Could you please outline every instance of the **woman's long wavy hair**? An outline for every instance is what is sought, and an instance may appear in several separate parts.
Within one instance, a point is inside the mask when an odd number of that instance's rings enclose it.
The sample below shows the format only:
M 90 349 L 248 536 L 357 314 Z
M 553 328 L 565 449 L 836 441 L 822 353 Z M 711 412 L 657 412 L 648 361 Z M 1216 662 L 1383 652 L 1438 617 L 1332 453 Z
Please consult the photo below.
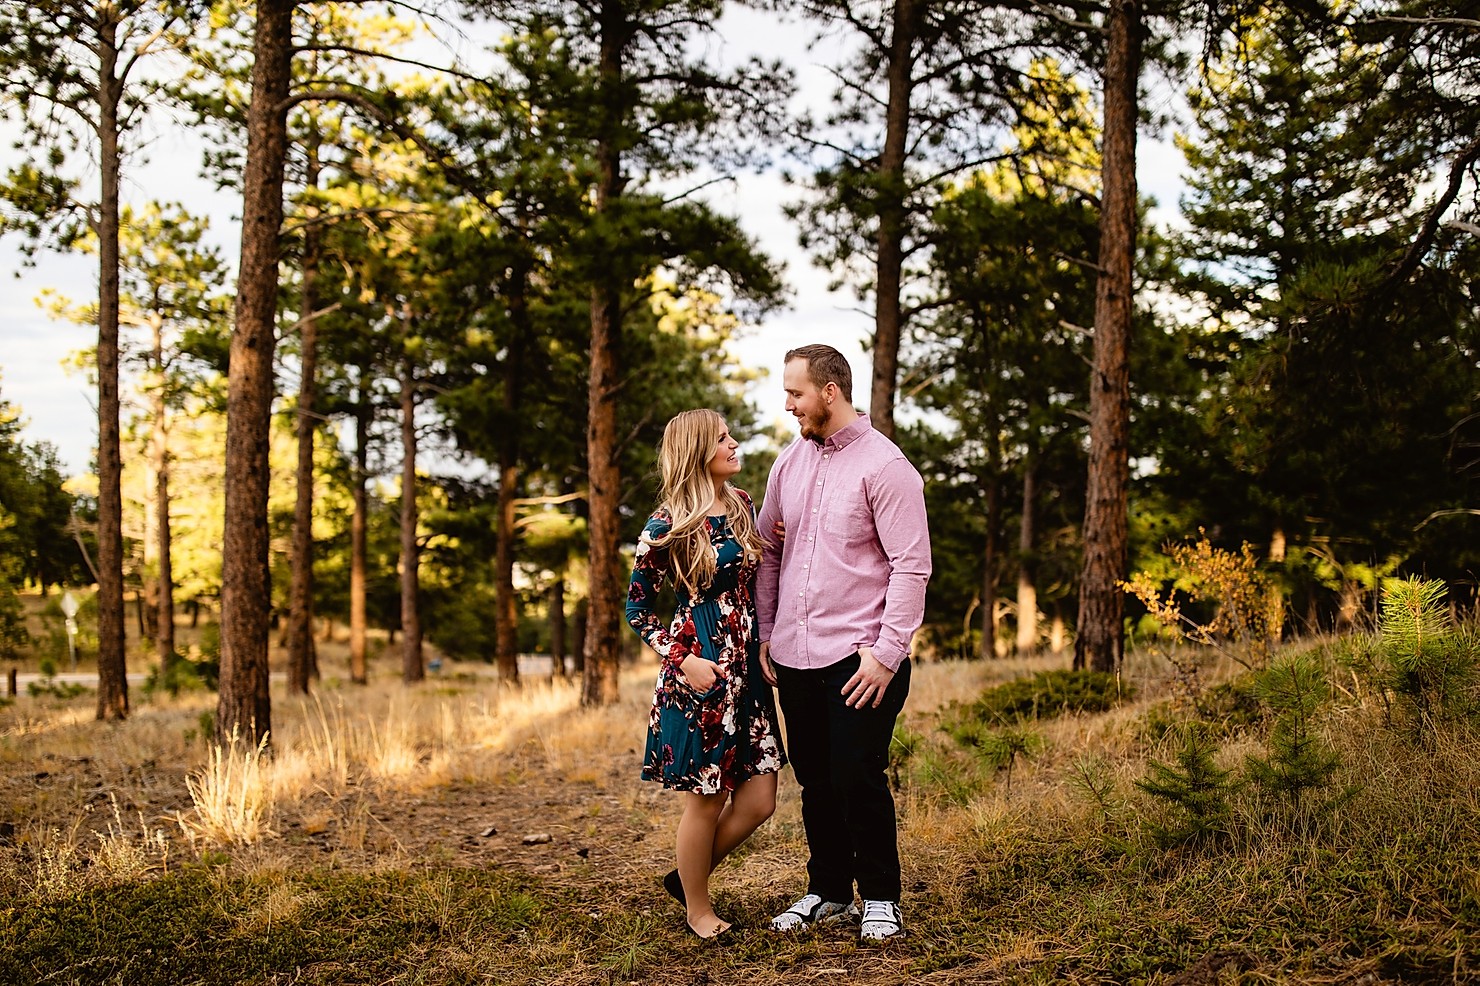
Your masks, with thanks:
M 668 533 L 657 538 L 643 533 L 643 543 L 670 550 L 670 569 L 677 583 L 692 594 L 711 586 L 716 570 L 716 553 L 712 546 L 706 520 L 715 497 L 715 487 L 707 466 L 726 427 L 722 417 L 710 409 L 696 409 L 679 413 L 666 424 L 659 452 L 661 480 L 660 506 L 670 514 L 673 523 Z M 733 535 L 751 560 L 757 559 L 765 543 L 758 532 L 749 505 L 727 481 L 723 493 L 726 516 Z

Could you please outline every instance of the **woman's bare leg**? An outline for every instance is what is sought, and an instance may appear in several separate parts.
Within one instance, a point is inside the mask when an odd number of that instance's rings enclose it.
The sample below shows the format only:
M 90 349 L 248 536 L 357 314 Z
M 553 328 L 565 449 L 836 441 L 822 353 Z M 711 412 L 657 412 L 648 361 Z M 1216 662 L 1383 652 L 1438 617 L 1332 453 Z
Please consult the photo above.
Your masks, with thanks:
M 711 870 L 746 839 L 773 814 L 775 809 L 779 773 L 770 773 L 750 777 L 736 789 L 718 817 L 712 847 Z
M 709 895 L 708 878 L 712 868 L 719 818 L 726 808 L 727 794 L 708 795 L 686 792 L 684 796 L 684 810 L 678 826 L 676 853 L 679 873 L 686 900 L 688 924 L 695 933 L 706 938 L 728 929 L 729 925 L 716 915 Z

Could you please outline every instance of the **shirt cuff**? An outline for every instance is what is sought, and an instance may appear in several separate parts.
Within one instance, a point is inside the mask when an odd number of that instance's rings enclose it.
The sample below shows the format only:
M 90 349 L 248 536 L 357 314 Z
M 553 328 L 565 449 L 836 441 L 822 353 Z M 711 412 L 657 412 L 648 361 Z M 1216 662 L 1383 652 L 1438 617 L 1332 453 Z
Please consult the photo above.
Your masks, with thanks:
M 897 672 L 903 661 L 909 656 L 908 652 L 897 650 L 889 646 L 876 643 L 872 646 L 873 658 L 879 663 L 893 672 Z

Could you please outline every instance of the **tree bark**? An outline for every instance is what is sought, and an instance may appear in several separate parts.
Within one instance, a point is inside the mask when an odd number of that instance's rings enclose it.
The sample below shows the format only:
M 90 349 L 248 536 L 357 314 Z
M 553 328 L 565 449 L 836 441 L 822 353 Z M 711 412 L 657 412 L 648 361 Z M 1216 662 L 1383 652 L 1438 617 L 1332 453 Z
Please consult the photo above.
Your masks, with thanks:
M 368 365 L 362 364 L 359 368 L 358 396 L 355 406 L 355 445 L 352 486 L 353 515 L 351 519 L 350 600 L 350 671 L 352 683 L 363 684 L 368 683 L 366 636 L 366 575 L 368 490 L 368 453 L 370 397 L 366 381 L 369 375 Z
M 1132 317 L 1136 211 L 1136 158 L 1137 90 L 1140 56 L 1140 10 L 1136 0 L 1111 0 L 1109 16 L 1109 45 L 1104 76 L 1104 136 L 1101 235 L 1090 397 L 1090 443 L 1087 499 L 1084 526 L 1085 554 L 1081 576 L 1074 667 L 1118 672 L 1123 655 L 1124 594 L 1118 584 L 1127 576 L 1128 522 L 1129 349 Z
M 129 714 L 124 617 L 120 427 L 119 420 L 119 258 L 120 105 L 124 83 L 117 75 L 117 11 L 99 17 L 99 82 L 97 96 L 99 110 L 100 204 L 96 230 L 99 238 L 98 439 L 98 631 L 99 639 L 96 719 L 124 720 Z
M 422 633 L 419 614 L 419 548 L 417 530 L 419 521 L 416 467 L 417 442 L 415 416 L 417 402 L 415 372 L 412 356 L 403 356 L 400 393 L 402 446 L 403 454 L 401 495 L 401 607 L 403 681 L 411 684 L 425 679 Z M 409 314 L 405 319 L 409 331 Z
M 620 473 L 617 457 L 617 395 L 620 366 L 620 282 L 609 273 L 591 287 L 591 347 L 588 385 L 589 593 L 582 694 L 583 706 L 610 705 L 618 700 L 621 612 L 618 605 L 623 596 L 618 565 L 620 557 L 619 491 Z M 623 56 L 630 30 L 621 0 L 601 0 L 600 80 L 605 118 L 596 149 L 598 172 L 595 203 L 595 225 L 602 228 L 621 194 L 620 151 L 614 135 L 623 114 L 619 91 L 623 70 Z
M 983 554 L 981 637 L 978 656 L 984 660 L 996 658 L 996 636 L 997 632 L 996 611 L 997 594 L 996 577 L 998 565 L 997 534 L 1000 517 L 1000 497 L 999 484 L 995 479 L 985 488 L 986 506 L 986 536 Z
M 1036 537 L 1035 522 L 1037 461 L 1030 451 L 1024 462 L 1021 518 L 1019 536 L 1019 564 L 1018 569 L 1016 650 L 1019 657 L 1030 657 L 1037 647 L 1038 627 L 1038 613 L 1036 591 L 1035 541 Z
M 290 567 L 291 573 L 288 629 L 289 691 L 299 694 L 308 694 L 311 680 L 318 676 L 315 641 L 313 631 L 313 559 L 314 451 L 318 417 L 316 409 L 317 355 L 318 268 L 321 252 L 322 234 L 318 224 L 310 222 L 304 230 L 300 293 L 300 378 L 295 425 L 297 446 L 295 505 Z M 316 189 L 320 172 L 317 138 L 311 136 L 305 148 L 307 159 L 305 185 Z
M 551 643 L 550 647 L 553 664 L 553 673 L 559 676 L 565 676 L 565 660 L 567 649 L 566 638 L 565 589 L 565 577 L 563 571 L 557 573 L 556 578 L 550 590 L 549 617 Z
M 496 633 L 496 661 L 500 677 L 512 682 L 518 679 L 518 610 L 513 577 L 515 556 L 516 530 L 515 502 L 518 496 L 521 478 L 519 428 L 515 426 L 519 409 L 524 365 L 524 350 L 530 331 L 526 294 L 528 272 L 525 266 L 518 264 L 512 274 L 509 287 L 509 309 L 513 335 L 504 363 L 502 402 L 504 417 L 504 435 L 499 450 L 498 526 L 495 557 Z
M 1287 540 L 1282 526 L 1276 525 L 1271 534 L 1268 558 L 1271 568 L 1275 570 L 1268 584 L 1266 603 L 1269 620 L 1267 646 L 1271 655 L 1282 639 L 1286 601 L 1282 582 L 1287 554 Z
M 162 673 L 169 671 L 176 658 L 174 618 L 170 506 L 169 441 L 169 426 L 166 396 L 166 370 L 162 318 L 157 312 L 152 322 L 152 364 L 154 372 L 154 385 L 150 394 L 151 420 L 150 470 L 153 477 L 153 524 L 155 575 L 153 582 L 155 613 L 154 639 Z
M 247 116 L 248 143 L 243 185 L 242 240 L 235 325 L 230 346 L 221 612 L 221 673 L 215 739 L 224 744 L 238 738 L 256 747 L 271 731 L 268 663 L 270 587 L 267 503 L 269 483 L 269 425 L 273 391 L 273 363 L 287 134 L 285 106 L 290 84 L 292 0 L 258 0 L 253 50 L 252 94 Z
M 901 301 L 906 188 L 905 169 L 911 113 L 910 102 L 913 85 L 914 49 L 919 24 L 921 0 L 896 0 L 893 11 L 884 143 L 879 162 L 877 187 L 879 224 L 877 233 L 876 312 L 870 416 L 873 427 L 892 439 L 895 433 L 894 410 L 903 319 Z

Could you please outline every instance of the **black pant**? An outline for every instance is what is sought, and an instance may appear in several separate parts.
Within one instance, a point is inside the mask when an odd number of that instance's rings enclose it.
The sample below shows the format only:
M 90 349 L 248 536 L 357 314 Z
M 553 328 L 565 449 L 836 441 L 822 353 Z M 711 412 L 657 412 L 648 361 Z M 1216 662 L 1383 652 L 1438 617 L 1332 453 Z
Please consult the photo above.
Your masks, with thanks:
M 857 653 L 826 668 L 800 670 L 777 665 L 779 703 L 784 716 L 788 755 L 802 791 L 802 815 L 810 852 L 808 892 L 834 902 L 851 902 L 855 882 L 862 899 L 899 901 L 901 886 L 894 803 L 887 778 L 888 756 L 895 723 L 909 691 L 911 663 L 903 660 L 878 707 L 849 708 L 840 690 L 860 667 Z

